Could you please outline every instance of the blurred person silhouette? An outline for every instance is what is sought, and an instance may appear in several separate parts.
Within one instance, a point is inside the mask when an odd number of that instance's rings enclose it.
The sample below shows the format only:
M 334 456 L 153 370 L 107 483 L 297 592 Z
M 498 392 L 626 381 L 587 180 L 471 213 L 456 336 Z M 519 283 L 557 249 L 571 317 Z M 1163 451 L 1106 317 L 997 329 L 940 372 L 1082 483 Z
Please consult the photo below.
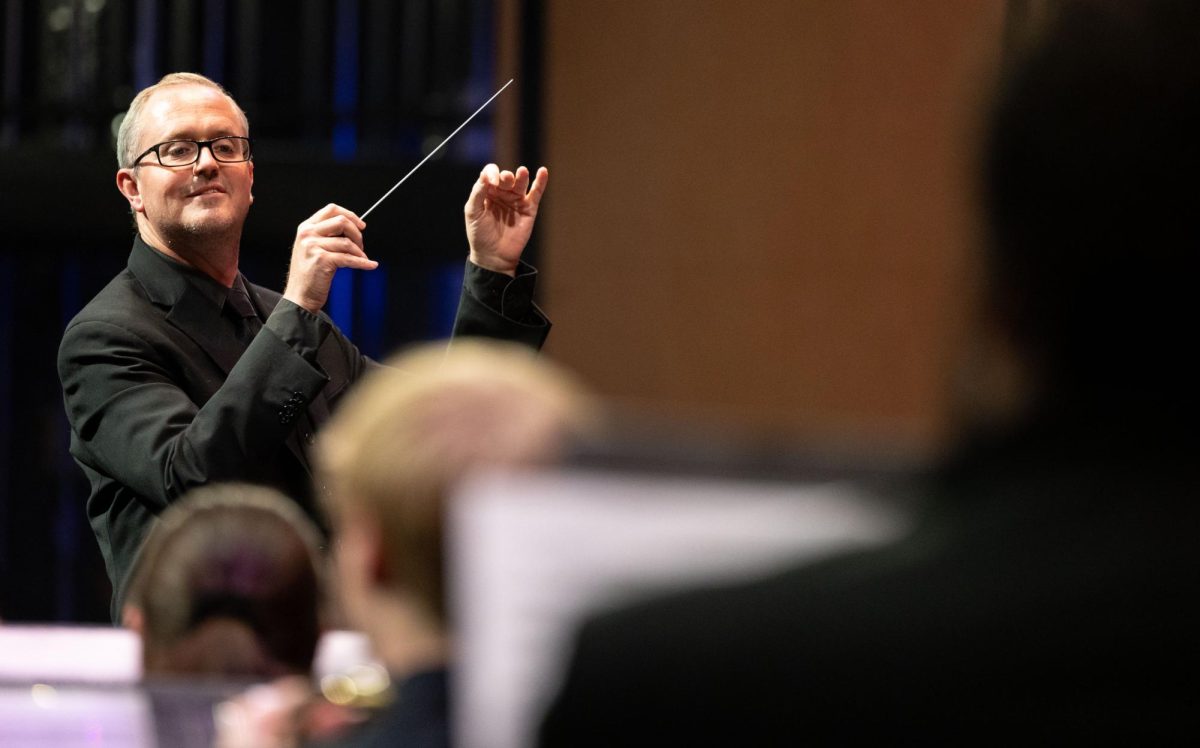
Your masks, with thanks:
M 679 593 L 596 614 L 582 625 L 564 682 L 542 725 L 542 746 L 789 745 L 805 742 L 1161 742 L 1196 734 L 1198 616 L 1190 598 L 1200 569 L 1197 362 L 1187 342 L 1195 332 L 1200 187 L 1200 4 L 1192 2 L 1062 2 L 1035 40 L 1004 71 L 984 139 L 981 194 L 989 230 L 985 313 L 999 349 L 1013 353 L 1005 397 L 976 393 L 976 400 L 1009 404 L 965 425 L 953 451 L 923 485 L 928 501 L 917 531 L 897 543 L 741 584 Z
M 337 587 L 348 624 L 367 633 L 376 655 L 390 672 L 396 697 L 358 732 L 338 738 L 338 746 L 449 746 L 447 678 L 453 663 L 451 624 L 447 617 L 443 560 L 443 520 L 451 493 L 462 477 L 479 468 L 528 468 L 555 462 L 593 427 L 594 411 L 587 395 L 569 374 L 525 348 L 481 340 L 416 348 L 388 362 L 393 368 L 372 372 L 327 427 L 318 444 L 319 476 L 326 486 L 325 501 L 332 524 Z
M 156 729 L 160 744 L 195 743 L 193 732 L 202 731 L 222 746 L 282 746 L 340 729 L 360 718 L 356 710 L 328 703 L 316 695 L 311 681 L 314 656 L 331 615 L 325 600 L 327 559 L 319 550 L 320 532 L 294 502 L 270 488 L 229 482 L 196 489 L 169 507 L 153 528 L 134 565 L 121 619 L 125 626 L 137 632 L 142 640 L 143 674 L 156 714 Z M 196 722 L 197 704 L 219 717 L 217 724 Z M 213 694 L 230 694 L 212 710 Z M 263 684 L 236 695 L 248 682 Z

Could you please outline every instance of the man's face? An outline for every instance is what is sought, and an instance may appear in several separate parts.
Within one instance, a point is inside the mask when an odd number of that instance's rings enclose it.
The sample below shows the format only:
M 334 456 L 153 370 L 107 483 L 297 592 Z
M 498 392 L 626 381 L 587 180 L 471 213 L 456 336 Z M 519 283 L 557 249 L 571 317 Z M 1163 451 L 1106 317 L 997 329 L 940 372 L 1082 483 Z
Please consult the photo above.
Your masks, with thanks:
M 197 162 L 188 166 L 162 167 L 153 152 L 142 158 L 136 168 L 125 168 L 118 171 L 117 184 L 139 218 L 139 226 L 146 240 L 165 249 L 175 238 L 208 236 L 240 232 L 252 200 L 253 162 L 219 163 L 208 148 L 202 148 Z M 218 90 L 203 85 L 174 85 L 154 93 L 142 111 L 138 148 L 139 153 L 161 142 L 178 139 L 207 140 L 223 136 L 247 136 L 242 120 L 232 101 Z

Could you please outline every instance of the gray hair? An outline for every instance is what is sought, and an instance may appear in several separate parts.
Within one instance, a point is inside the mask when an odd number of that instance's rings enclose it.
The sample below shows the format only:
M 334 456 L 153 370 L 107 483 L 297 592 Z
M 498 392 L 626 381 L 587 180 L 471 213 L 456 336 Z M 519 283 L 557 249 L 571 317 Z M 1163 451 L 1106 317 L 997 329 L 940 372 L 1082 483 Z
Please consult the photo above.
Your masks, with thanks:
M 165 87 L 183 85 L 201 85 L 215 89 L 227 97 L 235 108 L 242 122 L 247 137 L 249 133 L 249 123 L 245 113 L 225 88 L 211 79 L 196 73 L 183 72 L 167 74 L 156 83 L 142 90 L 135 96 L 123 118 L 117 134 L 116 150 L 119 168 L 132 168 L 134 159 L 139 155 L 138 151 L 142 128 L 141 121 L 142 111 L 154 94 Z

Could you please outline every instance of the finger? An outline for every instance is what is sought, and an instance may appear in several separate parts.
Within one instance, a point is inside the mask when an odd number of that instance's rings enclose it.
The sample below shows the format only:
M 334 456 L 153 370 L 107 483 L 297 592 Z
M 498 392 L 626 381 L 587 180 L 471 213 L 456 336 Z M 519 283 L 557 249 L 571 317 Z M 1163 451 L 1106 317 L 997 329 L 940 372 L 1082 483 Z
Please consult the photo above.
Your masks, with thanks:
M 360 229 L 365 228 L 366 224 L 357 214 L 352 211 L 334 203 L 330 203 L 312 215 L 306 222 L 311 223 L 317 223 L 332 217 L 339 216 L 345 216 Z
M 516 172 L 515 178 L 514 191 L 524 197 L 527 192 L 530 178 L 528 169 L 524 166 L 519 166 Z
M 364 258 L 368 257 L 363 248 L 346 237 L 313 237 L 309 245 L 312 249 L 321 250 L 329 254 L 340 254 Z
M 506 211 L 514 211 L 523 212 L 524 199 L 522 195 L 514 192 L 506 191 L 488 195 L 487 207 L 492 208 L 499 208 Z
M 537 207 L 548 184 L 549 174 L 547 167 L 540 167 L 537 172 L 533 183 L 528 195 L 528 200 L 531 206 L 535 208 Z
M 480 173 L 480 180 L 483 184 L 491 186 L 497 186 L 500 181 L 500 171 L 497 165 L 493 163 L 488 163 Z
M 348 268 L 362 270 L 372 270 L 377 268 L 379 263 L 364 256 L 357 256 L 349 253 L 329 252 L 324 256 L 335 266 L 339 268 Z
M 524 198 L 528 183 L 528 170 L 523 167 L 519 167 L 515 174 L 510 171 L 501 171 L 499 184 L 488 189 L 488 197 L 510 207 L 518 205 Z
M 343 267 L 348 267 L 358 269 L 374 269 L 379 263 L 358 252 L 349 250 L 353 246 L 346 239 L 338 239 L 312 248 L 317 251 L 312 253 L 304 264 L 314 269 L 325 268 L 332 270 Z
M 363 237 L 358 225 L 347 216 L 338 214 L 310 226 L 311 233 L 323 237 L 346 237 L 360 247 L 363 247 Z
M 489 197 L 490 189 L 487 185 L 485 174 L 487 170 L 486 168 L 482 171 L 479 178 L 474 184 L 470 194 L 464 207 L 464 213 L 468 218 L 481 214 L 485 209 L 485 199 Z
M 316 223 L 335 215 L 339 206 L 335 204 L 331 203 L 326 205 L 314 213 L 306 222 L 311 223 Z

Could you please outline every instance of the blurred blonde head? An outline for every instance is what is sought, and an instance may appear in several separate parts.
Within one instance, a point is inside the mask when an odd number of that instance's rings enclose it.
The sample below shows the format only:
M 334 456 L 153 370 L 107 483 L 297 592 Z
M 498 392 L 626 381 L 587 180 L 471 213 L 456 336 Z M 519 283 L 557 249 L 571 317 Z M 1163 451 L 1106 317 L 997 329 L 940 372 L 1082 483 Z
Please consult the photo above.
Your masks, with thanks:
M 435 622 L 444 623 L 442 564 L 442 526 L 445 503 L 457 482 L 479 467 L 526 467 L 555 462 L 572 443 L 594 427 L 595 409 L 584 389 L 566 372 L 524 347 L 491 341 L 473 340 L 415 348 L 389 361 L 389 367 L 372 373 L 356 390 L 321 435 L 318 460 L 327 507 L 336 532 L 350 518 L 368 516 L 378 528 L 381 554 L 380 586 L 404 592 L 423 604 Z

